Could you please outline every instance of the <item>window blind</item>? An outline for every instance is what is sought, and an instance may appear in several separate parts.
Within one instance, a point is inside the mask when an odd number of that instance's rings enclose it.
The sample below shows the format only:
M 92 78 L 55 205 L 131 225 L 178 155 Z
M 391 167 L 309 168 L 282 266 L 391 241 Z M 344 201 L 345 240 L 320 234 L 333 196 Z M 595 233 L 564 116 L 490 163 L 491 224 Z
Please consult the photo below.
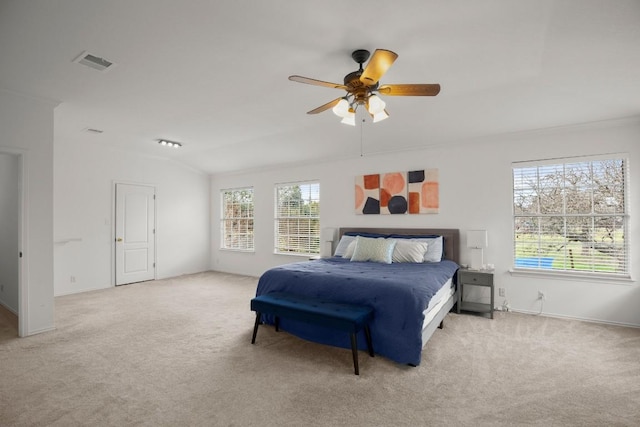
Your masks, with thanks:
M 320 184 L 316 182 L 306 182 L 302 183 L 280 184 L 276 185 L 275 216 L 275 253 L 303 254 L 311 255 L 320 253 L 320 223 L 319 219 L 320 199 Z
M 628 239 L 627 230 L 628 216 L 626 198 L 627 161 L 621 158 L 604 159 L 567 159 L 562 163 L 543 164 L 513 167 L 514 264 L 515 268 L 621 275 L 628 275 Z
M 229 189 L 221 191 L 221 205 L 222 209 L 221 218 L 221 248 L 227 249 L 248 250 L 254 250 L 254 213 L 253 188 L 242 188 L 238 189 Z

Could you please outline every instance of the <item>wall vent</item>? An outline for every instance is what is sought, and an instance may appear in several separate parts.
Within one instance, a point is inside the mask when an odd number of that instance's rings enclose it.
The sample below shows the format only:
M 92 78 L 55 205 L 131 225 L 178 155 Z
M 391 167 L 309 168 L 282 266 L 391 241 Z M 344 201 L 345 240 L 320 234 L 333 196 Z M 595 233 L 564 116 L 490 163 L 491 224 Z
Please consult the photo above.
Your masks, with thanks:
M 90 52 L 84 51 L 77 57 L 72 61 L 102 72 L 105 72 L 111 68 L 116 64 L 108 60 L 89 53 Z

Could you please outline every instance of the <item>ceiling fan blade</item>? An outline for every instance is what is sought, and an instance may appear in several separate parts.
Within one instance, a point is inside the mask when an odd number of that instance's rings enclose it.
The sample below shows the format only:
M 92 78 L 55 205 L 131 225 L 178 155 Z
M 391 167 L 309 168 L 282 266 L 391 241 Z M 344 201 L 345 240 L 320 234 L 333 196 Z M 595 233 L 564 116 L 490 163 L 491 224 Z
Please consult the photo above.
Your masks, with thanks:
M 360 81 L 368 85 L 375 85 L 379 80 L 387 71 L 397 58 L 397 54 L 391 51 L 382 49 L 376 49 L 376 50 L 368 63 L 360 77 Z
M 324 111 L 333 107 L 338 104 L 338 102 L 342 99 L 344 98 L 340 97 L 339 97 L 321 106 L 307 112 L 307 114 L 316 114 Z
M 348 88 L 341 84 L 334 83 L 322 81 L 301 76 L 295 75 L 291 75 L 288 79 L 292 81 L 308 84 L 333 88 L 342 89 L 346 90 Z
M 440 84 L 386 84 L 378 88 L 379 93 L 386 96 L 436 96 L 440 91 Z

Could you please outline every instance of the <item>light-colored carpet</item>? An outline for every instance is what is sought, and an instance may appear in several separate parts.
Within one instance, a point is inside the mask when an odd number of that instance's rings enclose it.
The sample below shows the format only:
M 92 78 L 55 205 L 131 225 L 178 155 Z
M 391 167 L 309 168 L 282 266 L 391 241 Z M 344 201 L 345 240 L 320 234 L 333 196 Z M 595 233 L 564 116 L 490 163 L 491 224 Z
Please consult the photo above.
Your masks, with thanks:
M 257 278 L 210 272 L 56 298 L 56 331 L 18 340 L 9 327 L 0 328 L 0 425 L 5 426 L 138 426 L 444 426 L 640 426 L 640 329 L 627 328 L 512 313 L 499 313 L 494 320 L 468 315 L 448 314 L 443 331 L 438 329 L 424 351 L 420 367 L 402 366 L 381 357 L 369 358 L 365 350 L 360 353 L 360 376 L 354 376 L 350 351 L 307 342 L 264 325 L 259 329 L 256 346 L 250 344 L 254 315 L 248 307 L 256 288 Z

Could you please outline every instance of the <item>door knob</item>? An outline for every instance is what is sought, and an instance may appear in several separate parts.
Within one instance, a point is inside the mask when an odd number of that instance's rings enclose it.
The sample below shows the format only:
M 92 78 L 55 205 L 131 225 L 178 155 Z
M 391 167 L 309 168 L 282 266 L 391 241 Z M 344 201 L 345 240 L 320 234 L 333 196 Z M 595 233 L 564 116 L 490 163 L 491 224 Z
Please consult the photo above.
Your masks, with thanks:
M 118 242 L 120 242 L 124 239 L 120 238 L 117 238 L 116 241 Z

